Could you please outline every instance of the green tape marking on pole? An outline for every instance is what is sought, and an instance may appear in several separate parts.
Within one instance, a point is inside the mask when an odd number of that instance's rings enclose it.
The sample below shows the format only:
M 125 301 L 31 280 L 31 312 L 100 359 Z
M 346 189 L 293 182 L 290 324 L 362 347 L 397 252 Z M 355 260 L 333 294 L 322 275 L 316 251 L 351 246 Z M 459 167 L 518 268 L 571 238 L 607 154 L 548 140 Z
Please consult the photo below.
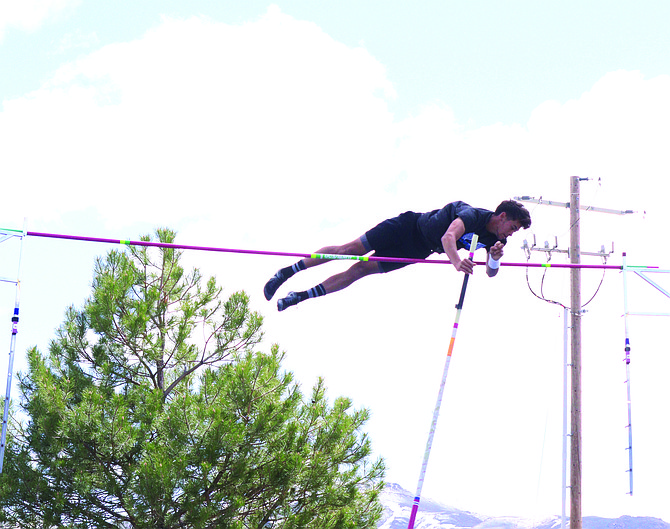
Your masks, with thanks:
M 121 240 L 120 239 L 119 244 L 130 245 L 130 241 L 128 240 Z
M 325 259 L 332 260 L 330 259 L 351 260 L 368 261 L 368 257 L 366 256 L 339 255 L 335 254 L 311 254 L 311 258 L 320 259 Z
M 549 263 L 544 263 L 540 266 L 545 267 L 551 267 L 551 264 Z

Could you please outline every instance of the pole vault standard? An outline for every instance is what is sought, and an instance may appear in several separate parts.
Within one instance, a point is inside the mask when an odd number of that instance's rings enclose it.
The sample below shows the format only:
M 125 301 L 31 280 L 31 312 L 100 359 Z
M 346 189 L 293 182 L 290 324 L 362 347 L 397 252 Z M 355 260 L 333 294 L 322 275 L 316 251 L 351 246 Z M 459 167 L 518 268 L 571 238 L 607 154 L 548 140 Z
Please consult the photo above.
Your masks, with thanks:
M 410 264 L 417 263 L 450 264 L 450 260 L 430 259 L 417 259 L 369 256 L 321 254 L 237 249 L 217 247 L 186 245 L 173 243 L 103 238 L 27 231 L 25 235 L 37 237 L 115 244 L 134 246 L 156 247 L 229 253 L 264 255 L 297 257 L 304 258 L 313 258 L 329 260 L 346 260 L 399 262 Z M 501 262 L 500 266 L 515 267 L 548 268 L 561 268 L 602 269 L 623 270 L 623 265 L 594 265 L 567 263 L 511 263 Z M 636 268 L 643 269 L 657 269 L 657 266 L 629 266 L 628 269 Z M 487 263 L 483 261 L 474 264 L 482 265 Z
M 626 265 L 626 254 L 624 251 L 623 256 L 623 265 L 624 309 L 624 326 L 625 348 L 626 388 L 627 386 L 627 402 L 628 422 L 627 426 L 628 432 L 628 440 L 629 444 L 627 449 L 629 460 L 629 494 L 633 496 L 633 462 L 632 439 L 632 420 L 631 401 L 630 352 L 629 328 L 628 319 L 629 315 L 628 306 L 627 278 Z
M 11 393 L 11 389 L 13 373 L 13 366 L 15 354 L 16 338 L 18 332 L 19 314 L 20 282 L 20 272 L 23 247 L 23 241 L 25 233 L 17 230 L 5 230 L 7 233 L 0 234 L 5 236 L 0 241 L 1 242 L 11 237 L 20 237 L 21 241 L 16 281 L 6 280 L 1 280 L 15 284 L 15 305 L 12 318 L 12 334 L 10 342 L 10 347 L 5 401 L 4 403 L 2 427 L 0 437 L 0 474 L 2 473 L 4 465 L 4 456 L 5 452 Z
M 408 525 L 408 529 L 413 529 L 419 505 L 428 462 L 435 432 L 445 387 L 448 372 L 463 304 L 469 277 L 469 274 L 465 274 L 462 285 L 459 300 L 456 306 L 456 314 L 440 386 L 427 441 L 419 478 L 415 496 Z M 469 255 L 469 260 L 473 259 L 475 249 L 477 248 L 478 236 L 474 233 L 471 243 Z

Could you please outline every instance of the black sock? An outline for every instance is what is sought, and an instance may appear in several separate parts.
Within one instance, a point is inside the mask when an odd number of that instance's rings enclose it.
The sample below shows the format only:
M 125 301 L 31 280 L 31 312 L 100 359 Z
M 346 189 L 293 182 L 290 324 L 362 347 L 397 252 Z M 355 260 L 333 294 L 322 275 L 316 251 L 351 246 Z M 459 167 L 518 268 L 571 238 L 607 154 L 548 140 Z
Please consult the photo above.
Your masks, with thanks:
M 281 273 L 285 280 L 293 276 L 296 272 L 307 269 L 302 259 L 293 265 L 284 268 L 280 270 Z
M 313 298 L 322 296 L 326 295 L 326 291 L 322 284 L 321 284 L 309 289 L 309 290 L 297 293 L 301 302 L 309 298 Z

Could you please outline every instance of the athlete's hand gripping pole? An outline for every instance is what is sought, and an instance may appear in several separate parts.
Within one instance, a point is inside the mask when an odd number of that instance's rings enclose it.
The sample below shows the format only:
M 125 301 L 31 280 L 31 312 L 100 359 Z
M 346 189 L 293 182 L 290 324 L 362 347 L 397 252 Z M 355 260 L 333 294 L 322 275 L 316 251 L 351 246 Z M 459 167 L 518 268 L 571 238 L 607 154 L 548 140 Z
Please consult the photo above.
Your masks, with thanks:
M 415 496 L 408 525 L 408 529 L 413 529 L 418 509 L 422 489 L 434 436 L 446 382 L 447 375 L 453 350 L 454 345 L 462 308 L 469 278 L 469 274 L 465 273 L 458 303 L 456 306 L 457 311 L 448 350 L 440 386 L 425 451 L 419 479 Z M 473 260 L 475 248 L 477 248 L 478 236 L 475 234 L 472 239 L 470 248 L 469 259 Z

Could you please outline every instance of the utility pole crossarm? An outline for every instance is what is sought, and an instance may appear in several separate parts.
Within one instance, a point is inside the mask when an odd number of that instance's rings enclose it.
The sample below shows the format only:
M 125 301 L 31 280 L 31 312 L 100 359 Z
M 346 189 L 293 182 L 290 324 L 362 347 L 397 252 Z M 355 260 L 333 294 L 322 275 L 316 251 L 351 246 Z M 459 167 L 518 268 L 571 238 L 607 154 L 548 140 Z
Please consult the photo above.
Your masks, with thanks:
M 514 197 L 516 201 L 562 207 L 567 209 L 571 207 L 569 202 L 562 202 L 547 200 L 541 198 L 537 199 L 529 196 L 523 196 L 519 197 Z M 632 210 L 619 210 L 588 206 L 580 206 L 579 209 L 586 211 L 591 211 L 619 215 L 631 214 L 636 213 Z

